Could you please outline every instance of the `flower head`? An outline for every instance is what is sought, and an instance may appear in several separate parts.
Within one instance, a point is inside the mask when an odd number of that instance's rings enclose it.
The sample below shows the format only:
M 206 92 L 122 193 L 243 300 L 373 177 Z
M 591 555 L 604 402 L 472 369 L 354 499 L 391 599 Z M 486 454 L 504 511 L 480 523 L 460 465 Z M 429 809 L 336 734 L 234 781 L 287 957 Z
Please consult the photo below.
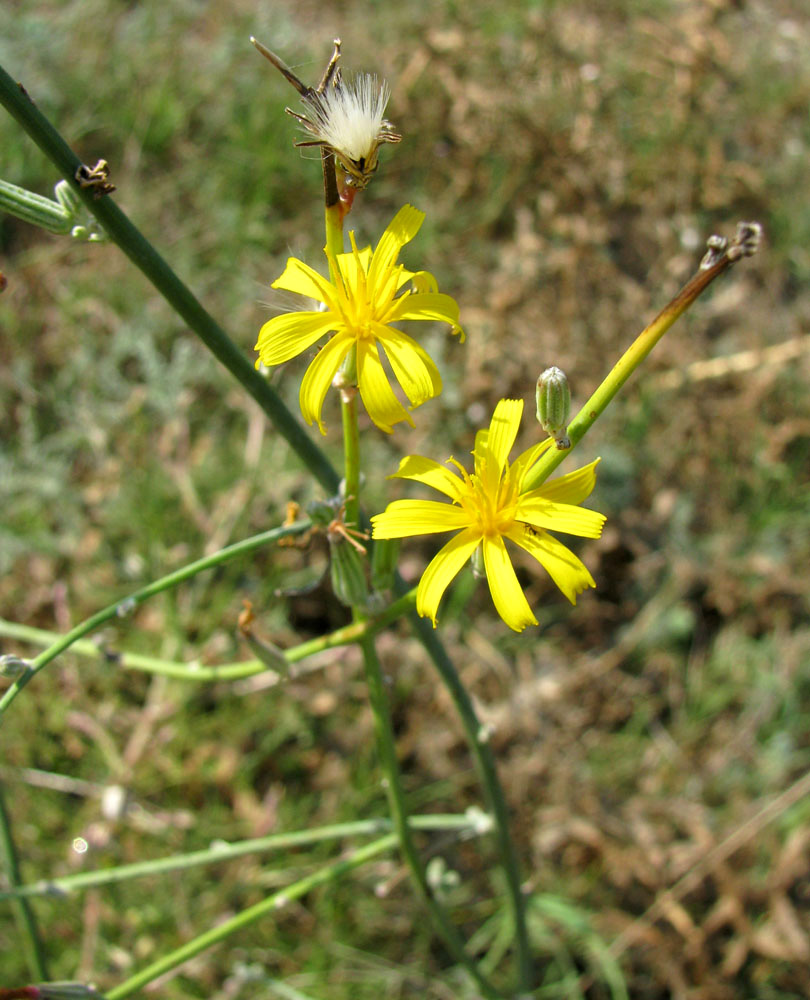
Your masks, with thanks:
M 322 146 L 332 151 L 348 175 L 348 184 L 359 189 L 365 188 L 378 165 L 379 146 L 383 143 L 398 143 L 401 137 L 384 115 L 390 95 L 389 87 L 384 81 L 381 85 L 373 74 L 360 74 L 348 85 L 338 71 L 333 84 L 322 93 L 310 89 L 302 98 L 308 114 L 295 116 L 312 139 L 296 144 L 303 146 Z
M 388 433 L 397 422 L 406 421 L 413 425 L 412 418 L 392 390 L 380 354 L 380 347 L 413 408 L 438 395 L 443 384 L 433 360 L 416 341 L 390 324 L 405 320 L 436 320 L 450 323 L 453 332 L 464 336 L 458 322 L 458 305 L 450 296 L 438 293 L 436 279 L 426 271 L 410 272 L 396 261 L 401 248 L 417 234 L 425 214 L 408 205 L 399 211 L 381 237 L 373 253 L 370 247 L 358 251 L 352 231 L 350 235 L 352 251 L 332 257 L 326 249 L 334 279 L 330 281 L 296 258 L 290 258 L 283 273 L 271 287 L 294 292 L 323 303 L 324 310 L 294 312 L 270 319 L 261 329 L 255 349 L 259 352 L 259 362 L 272 367 L 299 355 L 326 334 L 335 333 L 312 361 L 302 381 L 299 397 L 302 414 L 309 425 L 316 421 L 322 433 L 326 432 L 320 415 L 328 388 L 351 348 L 356 345 L 357 385 L 372 422 Z M 408 282 L 413 287 L 398 294 Z
M 573 604 L 584 589 L 596 585 L 585 565 L 567 548 L 548 533 L 548 528 L 585 537 L 599 537 L 606 517 L 578 506 L 594 489 L 596 462 L 526 492 L 523 486 L 533 465 L 553 441 L 549 437 L 527 449 L 510 466 L 507 457 L 515 441 L 523 409 L 523 401 L 506 399 L 498 402 L 488 429 L 477 432 L 473 453 L 475 470 L 470 474 L 452 458 L 448 460 L 457 471 L 422 456 L 405 456 L 395 477 L 419 481 L 450 497 L 451 504 L 427 500 L 396 500 L 372 519 L 373 538 L 395 538 L 424 533 L 458 532 L 436 555 L 425 570 L 417 590 L 416 608 L 420 615 L 430 617 L 435 627 L 439 603 L 448 585 L 481 545 L 485 570 L 495 608 L 508 626 L 517 632 L 536 621 L 517 579 L 503 539 L 508 539 L 532 555 L 544 567 L 560 590 Z

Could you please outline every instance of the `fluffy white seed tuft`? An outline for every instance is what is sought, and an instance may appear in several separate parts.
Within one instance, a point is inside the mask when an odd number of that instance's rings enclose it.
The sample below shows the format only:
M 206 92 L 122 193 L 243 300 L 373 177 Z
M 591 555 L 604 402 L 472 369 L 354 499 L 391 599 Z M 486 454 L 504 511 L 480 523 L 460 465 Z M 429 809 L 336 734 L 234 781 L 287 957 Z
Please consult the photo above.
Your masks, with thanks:
M 312 115 L 304 126 L 320 142 L 334 150 L 338 155 L 356 163 L 371 160 L 381 142 L 390 141 L 393 133 L 390 124 L 383 118 L 390 95 L 390 90 L 384 80 L 381 85 L 373 74 L 358 75 L 350 84 L 342 82 L 313 99 L 305 99 Z

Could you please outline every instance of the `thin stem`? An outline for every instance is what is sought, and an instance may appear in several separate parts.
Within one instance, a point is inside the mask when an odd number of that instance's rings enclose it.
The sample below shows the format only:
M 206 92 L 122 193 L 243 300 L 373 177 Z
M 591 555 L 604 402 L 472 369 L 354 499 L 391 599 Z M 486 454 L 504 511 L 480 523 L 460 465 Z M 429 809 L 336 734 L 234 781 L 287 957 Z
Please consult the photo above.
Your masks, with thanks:
M 183 870 L 207 864 L 216 864 L 247 855 L 310 845 L 330 840 L 375 835 L 394 832 L 391 819 L 381 818 L 339 824 L 246 840 L 232 844 L 223 843 L 208 849 L 94 871 L 82 872 L 54 879 L 46 879 L 0 891 L 0 899 L 24 899 L 43 896 L 54 897 L 137 878 L 162 874 L 169 871 Z M 457 815 L 443 814 L 412 816 L 408 822 L 413 829 L 480 833 L 487 819 L 480 813 L 476 815 Z
M 344 471 L 345 523 L 357 526 L 359 517 L 360 451 L 356 394 L 356 347 L 352 346 L 342 366 L 339 378 L 344 383 L 340 389 L 342 424 L 344 447 Z M 325 214 L 326 248 L 329 261 L 330 277 L 334 284 L 342 280 L 336 264 L 337 258 L 344 251 L 343 214 L 339 200 L 330 203 L 328 189 Z M 334 177 L 334 158 L 330 156 L 331 176 Z M 327 178 L 327 160 L 324 158 L 324 174 Z
M 755 224 L 740 224 L 735 241 L 710 266 L 702 266 L 673 299 L 637 337 L 616 363 L 610 372 L 568 426 L 567 432 L 572 447 L 564 450 L 552 448 L 545 452 L 526 478 L 524 490 L 533 489 L 543 483 L 584 436 L 630 377 L 651 352 L 663 336 L 712 282 L 743 256 L 749 256 L 755 252 L 760 228 Z M 744 236 L 751 237 L 751 229 L 757 238 L 746 246 Z
M 120 652 L 100 647 L 93 641 L 77 639 L 69 645 L 73 653 L 98 660 L 104 660 L 118 667 L 195 682 L 235 681 L 259 674 L 269 672 L 266 664 L 259 660 L 251 660 L 212 666 L 171 661 L 136 653 Z M 414 587 L 377 615 L 340 628 L 328 634 L 302 643 L 283 651 L 284 658 L 291 666 L 325 650 L 355 643 L 364 636 L 374 635 L 414 609 L 416 591 Z M 0 619 L 0 635 L 43 647 L 50 647 L 64 638 L 57 633 Z M 117 605 L 126 604 L 126 598 Z M 297 675 L 291 670 L 290 677 Z
M 48 979 L 47 966 L 44 949 L 33 910 L 27 899 L 17 897 L 13 903 L 14 914 L 19 927 L 29 969 L 34 980 L 43 981 Z M 13 887 L 19 886 L 21 882 L 17 853 L 12 834 L 10 818 L 5 807 L 2 785 L 0 785 L 0 854 L 9 884 Z
M 532 979 L 532 963 L 526 918 L 526 901 L 522 890 L 518 857 L 511 834 L 509 811 L 486 730 L 477 718 L 472 701 L 451 660 L 429 622 L 413 612 L 410 618 L 416 633 L 434 664 L 455 706 L 475 761 L 484 792 L 486 807 L 494 822 L 494 836 L 506 880 L 506 896 L 515 938 L 516 960 L 520 990 L 525 991 L 530 988 Z M 398 577 L 397 588 L 405 586 Z
M 268 383 L 254 368 L 241 351 L 159 254 L 109 196 L 95 197 L 92 187 L 82 187 L 74 180 L 82 162 L 36 106 L 25 90 L 0 67 L 0 102 L 19 123 L 56 167 L 95 218 L 99 221 L 110 238 L 140 270 L 215 356 L 256 401 L 312 474 L 329 494 L 336 491 L 339 479 L 332 465 Z
M 359 523 L 360 455 L 356 388 L 341 392 L 341 409 L 344 446 L 345 490 L 345 521 L 347 525 L 357 527 Z
M 395 834 L 389 834 L 355 851 L 347 857 L 324 867 L 287 887 L 272 894 L 264 900 L 202 934 L 175 950 L 165 955 L 118 986 L 105 992 L 106 1000 L 121 1000 L 132 995 L 160 976 L 176 968 L 202 952 L 271 913 L 279 911 L 293 901 L 302 897 L 315 888 L 336 880 L 361 866 L 376 856 L 390 850 L 396 846 L 397 838 Z
M 146 600 L 178 585 L 204 570 L 217 566 L 283 537 L 302 533 L 310 527 L 310 521 L 301 521 L 292 525 L 275 528 L 234 544 L 190 564 L 149 584 L 123 599 L 117 601 L 84 620 L 55 642 L 31 662 L 30 667 L 13 682 L 0 700 L 0 717 L 23 689 L 38 672 L 74 643 L 110 620 L 127 616 Z
M 411 878 L 430 914 L 438 931 L 453 956 L 471 975 L 485 997 L 497 1000 L 501 995 L 483 974 L 467 953 L 460 935 L 449 919 L 444 909 L 431 892 L 421 860 L 413 839 L 408 819 L 388 704 L 380 665 L 372 639 L 363 639 L 361 646 L 381 766 L 385 779 L 386 791 L 400 849 L 410 872 Z

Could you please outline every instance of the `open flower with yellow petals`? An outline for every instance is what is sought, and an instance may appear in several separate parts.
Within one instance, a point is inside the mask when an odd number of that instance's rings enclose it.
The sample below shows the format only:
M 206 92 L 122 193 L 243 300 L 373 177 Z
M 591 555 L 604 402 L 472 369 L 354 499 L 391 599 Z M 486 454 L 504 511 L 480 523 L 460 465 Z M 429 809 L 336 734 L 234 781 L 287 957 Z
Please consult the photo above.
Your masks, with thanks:
M 446 321 L 463 339 L 457 302 L 448 295 L 439 294 L 435 278 L 426 271 L 412 272 L 396 262 L 401 248 L 416 236 L 425 215 L 408 204 L 399 211 L 384 232 L 373 252 L 370 247 L 359 251 L 350 231 L 351 251 L 333 256 L 326 250 L 333 280 L 326 279 L 297 258 L 290 258 L 283 273 L 271 287 L 291 291 L 323 303 L 325 310 L 293 312 L 273 318 L 262 326 L 255 349 L 259 352 L 259 361 L 269 366 L 281 364 L 300 354 L 328 333 L 335 333 L 314 358 L 302 380 L 299 397 L 302 415 L 310 426 L 316 420 L 322 433 L 326 433 L 320 414 L 327 391 L 349 351 L 356 346 L 356 376 L 361 398 L 373 422 L 387 433 L 401 420 L 414 424 L 407 410 L 395 395 L 382 362 L 381 351 L 413 408 L 438 395 L 442 386 L 440 374 L 430 356 L 415 340 L 390 324 L 410 320 Z M 412 288 L 401 291 L 408 282 Z
M 520 632 L 529 624 L 538 625 L 517 579 L 503 539 L 508 539 L 531 554 L 547 571 L 559 589 L 574 604 L 578 593 L 596 584 L 587 568 L 571 551 L 549 534 L 549 529 L 591 538 L 599 537 L 606 517 L 578 506 L 594 490 L 596 462 L 526 492 L 523 484 L 541 454 L 554 442 L 550 438 L 531 446 L 510 465 L 507 458 L 517 436 L 524 401 L 506 399 L 498 402 L 488 429 L 477 432 L 474 449 L 474 472 L 470 474 L 452 457 L 448 461 L 461 474 L 423 456 L 406 456 L 394 477 L 418 481 L 448 496 L 452 503 L 408 499 L 393 501 L 384 512 L 372 518 L 373 538 L 396 538 L 425 533 L 458 532 L 431 561 L 418 584 L 416 606 L 419 615 L 431 618 L 435 627 L 439 603 L 448 585 L 481 545 L 488 585 L 497 611 L 509 627 Z

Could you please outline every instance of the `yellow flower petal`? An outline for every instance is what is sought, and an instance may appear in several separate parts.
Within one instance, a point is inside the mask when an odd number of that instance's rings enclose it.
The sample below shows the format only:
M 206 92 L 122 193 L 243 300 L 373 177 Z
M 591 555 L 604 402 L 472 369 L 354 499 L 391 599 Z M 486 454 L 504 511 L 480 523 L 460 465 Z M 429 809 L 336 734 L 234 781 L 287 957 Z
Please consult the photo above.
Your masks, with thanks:
M 338 334 L 330 340 L 314 358 L 303 378 L 299 394 L 299 403 L 303 417 L 310 426 L 316 420 L 320 431 L 324 435 L 326 431 L 321 418 L 321 413 L 324 399 L 334 377 L 353 343 L 353 339 L 344 334 Z
M 588 465 L 550 481 L 545 482 L 541 486 L 525 495 L 527 499 L 539 496 L 550 500 L 573 504 L 579 504 L 590 495 L 596 484 L 596 476 L 595 469 L 600 459 L 596 459 Z
M 441 393 L 442 381 L 437 368 L 427 352 L 409 336 L 393 328 L 380 326 L 374 330 L 378 341 L 382 347 L 397 379 L 412 405 L 418 406 Z
M 281 276 L 273 282 L 271 287 L 275 289 L 290 291 L 327 304 L 332 309 L 334 301 L 334 287 L 329 281 L 303 262 L 295 258 L 289 258 L 285 269 Z
M 392 267 L 402 247 L 413 239 L 419 230 L 425 217 L 424 213 L 409 205 L 405 205 L 400 209 L 384 232 L 375 249 L 368 273 L 370 283 L 376 285 L 383 273 Z
M 459 500 L 463 484 L 459 477 L 445 466 L 433 460 L 420 456 L 407 456 L 402 459 L 398 471 L 390 478 L 399 478 L 408 479 L 420 482 L 441 492 L 454 500 Z
M 259 360 L 266 365 L 276 365 L 287 361 L 306 350 L 322 336 L 334 329 L 334 318 L 330 313 L 314 312 L 297 312 L 276 317 L 264 324 L 259 333 L 259 337 L 254 349 L 259 352 Z
M 367 274 L 369 264 L 372 258 L 372 252 L 370 246 L 361 250 L 344 253 L 338 254 L 336 260 L 338 264 L 340 271 L 347 274 L 356 274 L 358 265 L 364 274 Z
M 581 560 L 564 545 L 544 531 L 537 534 L 517 523 L 507 534 L 509 538 L 532 555 L 547 571 L 556 585 L 572 604 L 576 604 L 576 596 L 589 587 L 595 587 L 595 581 Z
M 406 283 L 411 282 L 415 292 L 420 293 L 438 293 L 438 284 L 436 279 L 432 273 L 422 270 L 415 272 L 410 272 L 403 267 L 398 270 L 397 285 L 397 290 L 401 289 Z
M 515 631 L 520 632 L 528 625 L 534 625 L 538 623 L 530 608 L 518 581 L 511 561 L 501 535 L 490 538 L 484 537 L 483 542 L 484 565 L 490 590 L 496 609 L 506 624 Z
M 527 474 L 540 457 L 554 442 L 552 438 L 548 437 L 543 440 L 535 444 L 521 454 L 511 465 L 511 471 L 515 481 L 519 490 L 522 489 L 523 483 Z
M 400 538 L 418 534 L 430 534 L 462 529 L 470 527 L 470 516 L 458 506 L 437 501 L 404 499 L 391 502 L 384 512 L 371 518 L 374 538 Z
M 439 293 L 418 292 L 397 298 L 391 313 L 391 321 L 418 320 L 447 322 L 457 331 L 461 332 L 459 325 L 459 307 L 451 296 Z
M 475 473 L 480 480 L 484 491 L 495 503 L 502 474 L 506 465 L 508 454 L 512 446 L 519 427 L 523 406 L 522 400 L 501 400 L 497 405 L 488 429 L 477 431 L 473 453 Z
M 514 444 L 519 428 L 524 405 L 522 400 L 505 399 L 499 401 L 492 417 L 486 444 L 494 458 L 500 475 L 506 465 L 509 453 Z
M 338 280 L 342 284 L 343 294 L 351 300 L 357 300 L 364 303 L 372 300 L 367 291 L 367 273 L 369 262 L 371 258 L 371 251 L 368 247 L 361 251 L 354 251 L 338 255 L 337 262 L 339 276 Z
M 413 420 L 394 394 L 380 360 L 376 343 L 363 340 L 358 343 L 357 358 L 357 381 L 361 397 L 368 413 L 374 424 L 387 433 L 391 433 L 394 424 L 405 421 L 414 426 Z
M 515 511 L 515 519 L 526 523 L 539 529 L 549 529 L 583 537 L 599 538 L 606 519 L 604 515 L 572 504 L 558 503 L 541 498 L 530 498 L 530 495 L 525 495 L 518 500 Z
M 468 528 L 450 540 L 437 554 L 429 564 L 422 576 L 417 591 L 416 610 L 422 617 L 430 617 L 435 628 L 439 604 L 447 587 L 469 559 L 479 544 L 481 537 L 480 532 Z

